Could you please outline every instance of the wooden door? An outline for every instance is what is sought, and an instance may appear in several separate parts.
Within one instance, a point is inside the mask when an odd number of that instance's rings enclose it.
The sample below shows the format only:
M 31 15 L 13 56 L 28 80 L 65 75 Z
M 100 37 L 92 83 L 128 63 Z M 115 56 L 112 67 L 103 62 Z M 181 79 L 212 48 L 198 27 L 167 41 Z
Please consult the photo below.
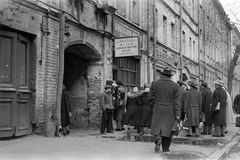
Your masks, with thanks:
M 30 99 L 29 82 L 29 64 L 30 44 L 29 40 L 16 33 L 4 31 L 1 30 L 0 33 L 0 137 L 7 137 L 24 135 L 29 133 L 29 123 L 30 119 L 29 112 Z

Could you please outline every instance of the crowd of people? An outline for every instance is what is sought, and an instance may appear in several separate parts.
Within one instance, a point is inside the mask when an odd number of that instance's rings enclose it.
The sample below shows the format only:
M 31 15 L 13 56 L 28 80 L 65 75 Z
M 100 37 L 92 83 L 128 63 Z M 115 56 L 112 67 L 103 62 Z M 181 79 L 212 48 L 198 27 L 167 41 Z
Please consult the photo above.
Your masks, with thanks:
M 199 137 L 201 134 L 206 135 L 211 135 L 214 137 L 224 137 L 227 132 L 227 125 L 236 123 L 235 122 L 233 110 L 238 114 L 240 113 L 240 94 L 236 96 L 233 103 L 230 95 L 224 82 L 219 77 L 214 83 L 215 89 L 212 91 L 209 87 L 207 82 L 201 80 L 199 84 L 194 80 L 188 80 L 186 83 L 181 80 L 174 82 L 171 78 L 173 74 L 172 68 L 166 67 L 162 72 L 160 79 L 152 82 L 151 85 L 145 84 L 142 90 L 139 91 L 139 87 L 133 86 L 128 93 L 126 89 L 121 81 L 106 86 L 104 91 L 101 96 L 100 101 L 100 105 L 102 109 L 102 116 L 101 133 L 105 135 L 105 125 L 108 133 L 114 133 L 112 122 L 116 120 L 116 127 L 115 131 L 120 131 L 125 130 L 124 125 L 127 126 L 127 135 L 131 134 L 130 126 L 134 126 L 140 135 L 144 135 L 144 127 L 151 128 L 151 133 L 155 138 L 155 151 L 158 152 L 161 145 L 163 152 L 168 152 L 171 144 L 172 137 L 176 131 L 174 128 L 177 121 L 179 126 L 187 130 L 187 137 Z M 200 122 L 203 122 L 203 131 L 200 130 Z

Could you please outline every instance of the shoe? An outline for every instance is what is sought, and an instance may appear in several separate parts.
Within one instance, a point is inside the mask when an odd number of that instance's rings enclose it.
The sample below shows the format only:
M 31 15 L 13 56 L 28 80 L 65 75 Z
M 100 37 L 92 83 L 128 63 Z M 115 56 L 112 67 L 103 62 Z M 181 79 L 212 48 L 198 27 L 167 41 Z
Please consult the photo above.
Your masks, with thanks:
M 109 131 L 106 133 L 114 133 L 114 131 Z
M 229 131 L 225 131 L 225 134 L 229 133 L 227 132 Z
M 163 150 L 163 152 L 169 152 L 170 150 L 168 148 L 167 150 Z
M 67 128 L 66 134 L 68 135 L 70 132 Z
M 159 139 L 155 141 L 155 145 L 156 143 L 155 148 L 155 152 L 159 152 L 160 150 L 161 140 Z
M 121 131 L 121 129 L 115 129 L 115 131 Z
M 101 131 L 101 134 L 107 134 L 103 131 Z
M 186 137 L 192 137 L 192 135 L 187 134 Z
M 221 135 L 221 137 L 225 137 L 225 135 Z
M 127 133 L 128 137 L 130 134 L 130 128 L 128 128 Z
M 207 135 L 209 133 L 207 132 L 204 132 L 200 134 L 204 135 Z
M 124 131 L 126 129 L 124 127 L 120 129 Z
M 211 132 L 207 132 L 208 135 L 211 135 Z
M 213 135 L 211 136 L 214 137 L 219 137 L 221 136 Z

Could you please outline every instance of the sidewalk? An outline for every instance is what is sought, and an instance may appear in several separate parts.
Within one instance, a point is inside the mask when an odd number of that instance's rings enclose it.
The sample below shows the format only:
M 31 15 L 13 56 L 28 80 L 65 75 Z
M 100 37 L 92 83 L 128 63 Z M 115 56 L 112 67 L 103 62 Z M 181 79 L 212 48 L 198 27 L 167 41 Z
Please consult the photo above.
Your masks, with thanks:
M 154 152 L 154 146 L 153 138 L 150 134 L 150 129 L 145 129 L 145 135 L 141 138 L 135 129 L 131 128 L 131 137 L 126 137 L 126 130 L 120 132 L 108 133 L 105 135 L 101 135 L 99 130 L 74 130 L 72 129 L 69 135 L 63 138 L 47 137 L 36 135 L 22 137 L 9 140 L 0 140 L 0 160 L 80 160 L 127 160 L 142 160 L 180 159 L 219 159 L 228 153 L 233 146 L 237 143 L 238 139 L 237 135 L 239 128 L 232 126 L 228 126 L 228 132 L 225 137 L 221 137 L 217 138 L 210 135 L 202 135 L 198 138 L 194 137 L 185 137 L 186 131 L 183 129 L 178 137 L 174 137 L 170 149 L 172 151 L 165 153 L 161 152 L 157 153 Z

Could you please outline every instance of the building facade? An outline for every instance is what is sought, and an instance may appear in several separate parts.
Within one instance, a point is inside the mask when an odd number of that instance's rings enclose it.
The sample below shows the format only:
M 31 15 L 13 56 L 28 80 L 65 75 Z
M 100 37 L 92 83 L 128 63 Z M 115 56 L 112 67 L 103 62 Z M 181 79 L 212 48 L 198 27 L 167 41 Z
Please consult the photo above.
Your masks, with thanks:
M 210 88 L 214 91 L 214 81 L 217 78 L 221 78 L 227 86 L 227 73 L 229 68 L 230 60 L 229 54 L 225 53 L 230 53 L 231 47 L 231 26 L 230 21 L 227 16 L 222 6 L 218 0 L 207 0 L 205 1 L 200 1 L 199 8 L 199 30 L 200 50 L 199 48 L 200 56 L 200 78 L 208 82 Z
M 59 41 L 60 29 L 59 13 L 64 13 L 65 17 L 64 33 L 64 72 L 63 83 L 70 94 L 70 99 L 73 112 L 72 127 L 83 128 L 99 128 L 101 119 L 101 112 L 98 99 L 106 83 L 121 79 L 129 92 L 132 86 L 140 87 L 160 77 L 162 69 L 166 66 L 171 66 L 176 73 L 173 77 L 174 82 L 180 79 L 180 69 L 183 74 L 183 80 L 194 79 L 198 81 L 202 79 L 211 84 L 219 76 L 226 82 L 229 58 L 225 53 L 230 53 L 230 32 L 229 21 L 222 17 L 225 13 L 218 0 L 208 0 L 204 1 L 184 0 L 158 0 L 154 1 L 144 0 L 59 0 L 2 0 L 0 4 L 0 72 L 0 122 L 0 137 L 25 135 L 33 132 L 45 135 L 47 122 L 54 122 L 56 114 L 56 105 L 58 85 L 60 69 Z M 138 37 L 138 50 L 136 55 L 119 57 L 115 46 L 115 39 Z M 60 9 L 60 2 L 64 7 Z M 180 65 L 181 59 L 183 63 Z

